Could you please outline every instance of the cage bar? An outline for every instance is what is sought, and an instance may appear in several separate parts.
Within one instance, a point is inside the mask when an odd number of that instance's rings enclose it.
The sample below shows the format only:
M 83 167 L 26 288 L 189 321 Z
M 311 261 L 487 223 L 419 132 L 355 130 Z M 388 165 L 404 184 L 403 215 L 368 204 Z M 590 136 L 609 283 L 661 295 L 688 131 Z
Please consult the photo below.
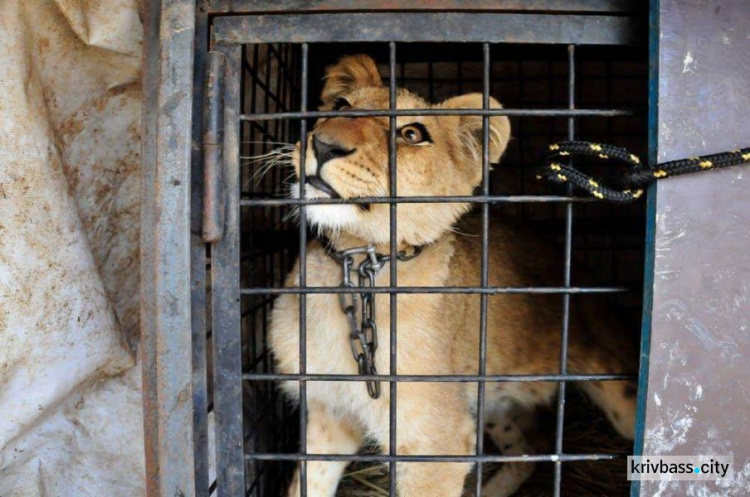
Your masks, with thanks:
M 391 204 L 406 203 L 459 203 L 468 202 L 480 204 L 485 203 L 579 203 L 594 202 L 598 200 L 586 197 L 552 196 L 495 196 L 491 195 L 483 196 L 435 196 L 413 197 L 397 197 L 392 199 L 385 197 L 365 197 L 351 198 L 346 200 L 325 198 L 315 199 L 248 199 L 239 201 L 241 206 L 269 206 L 324 205 L 328 204 L 343 205 L 374 203 L 387 203 Z
M 240 293 L 248 295 L 309 294 L 322 294 L 382 293 L 421 294 L 441 294 L 446 293 L 479 294 L 545 294 L 556 293 L 565 294 L 620 293 L 628 290 L 620 287 L 501 287 L 492 286 L 482 287 L 459 286 L 426 287 L 414 287 L 404 286 L 400 287 L 384 286 L 358 289 L 345 287 L 308 287 L 302 288 L 288 287 L 242 288 Z
M 300 336 L 299 343 L 299 369 L 301 375 L 306 373 L 306 316 L 306 292 L 301 292 L 299 296 L 299 332 Z M 299 288 L 304 290 L 306 286 L 306 268 L 307 228 L 305 206 L 301 205 L 299 218 L 300 262 Z M 307 395 L 306 384 L 305 380 L 300 380 L 300 453 L 306 453 L 307 441 Z M 301 57 L 301 90 L 300 107 L 303 112 L 307 109 L 308 101 L 308 79 L 309 47 L 307 43 L 303 43 Z M 306 174 L 305 166 L 307 146 L 307 121 L 303 119 L 300 123 L 300 192 L 304 189 Z M 307 466 L 305 460 L 300 460 L 300 497 L 307 497 Z
M 547 462 L 557 460 L 558 455 L 523 455 L 519 456 L 485 455 L 481 456 L 473 455 L 466 456 L 460 455 L 399 455 L 395 456 L 387 455 L 361 454 L 310 454 L 296 453 L 292 454 L 276 453 L 256 453 L 254 454 L 246 454 L 244 458 L 271 461 L 356 461 L 381 463 L 402 462 L 429 462 L 442 463 L 451 462 L 455 463 L 466 462 L 480 462 L 484 463 L 495 462 Z M 621 458 L 626 454 L 566 454 L 561 457 L 563 461 L 594 461 Z
M 559 497 L 561 493 L 562 464 L 558 457 L 563 456 L 563 436 L 566 394 L 566 380 L 558 382 L 558 393 L 556 419 L 555 452 L 559 459 L 555 461 L 554 486 L 554 497 Z M 565 207 L 564 275 L 564 286 L 569 287 L 571 283 L 572 239 L 573 205 L 568 203 Z M 566 375 L 567 371 L 568 346 L 570 318 L 570 294 L 565 293 L 563 297 L 563 314 L 560 353 L 560 375 Z M 568 45 L 568 102 L 571 110 L 575 108 L 575 45 Z M 568 140 L 574 140 L 575 122 L 574 117 L 568 117 Z M 572 194 L 572 187 L 568 186 L 568 194 Z
M 406 109 L 393 111 L 383 110 L 371 110 L 307 111 L 267 113 L 260 114 L 242 115 L 241 119 L 247 121 L 256 121 L 286 119 L 324 118 L 339 117 L 378 117 L 401 116 L 423 116 L 427 115 L 438 116 L 535 116 L 543 117 L 594 116 L 606 117 L 629 116 L 633 115 L 633 111 L 617 109 L 492 109 L 433 109 Z
M 480 277 L 482 289 L 486 289 L 489 285 L 489 204 L 485 203 L 481 205 L 481 234 L 482 240 Z M 478 376 L 483 377 L 486 373 L 487 345 L 488 297 L 487 293 L 480 293 L 480 320 L 478 362 Z M 489 115 L 482 115 L 482 195 L 489 195 L 490 181 L 489 134 L 490 128 Z M 484 449 L 484 419 L 485 397 L 485 382 L 478 382 L 477 387 L 476 452 L 477 457 L 483 455 Z M 487 111 L 490 107 L 490 77 L 491 67 L 489 43 L 483 43 L 482 48 L 482 72 L 483 76 L 482 87 L 482 109 Z M 482 461 L 478 460 L 476 464 L 476 482 L 475 491 L 476 497 L 481 497 L 482 483 Z
M 290 380 L 303 381 L 357 381 L 361 382 L 368 381 L 423 382 L 529 382 L 552 381 L 604 381 L 627 380 L 635 379 L 633 375 L 619 374 L 522 374 L 498 375 L 400 375 L 387 375 L 383 374 L 373 375 L 324 374 L 251 373 L 243 375 L 243 379 L 247 381 L 286 381 Z
M 395 42 L 389 42 L 389 112 L 389 176 L 390 198 L 394 199 L 397 195 L 397 178 L 396 117 L 395 113 L 397 106 L 396 77 L 396 46 Z M 394 255 L 398 252 L 397 233 L 397 203 L 390 203 L 389 217 L 390 247 L 392 258 L 389 264 L 390 278 L 390 286 L 397 289 L 397 263 Z M 389 384 L 390 395 L 389 418 L 389 454 L 394 457 L 397 453 L 397 402 L 398 386 L 397 381 L 391 380 Z M 390 375 L 397 375 L 397 293 L 391 291 L 389 295 L 390 303 Z M 397 474 L 395 460 L 389 463 L 389 497 L 396 497 L 397 484 L 396 480 Z

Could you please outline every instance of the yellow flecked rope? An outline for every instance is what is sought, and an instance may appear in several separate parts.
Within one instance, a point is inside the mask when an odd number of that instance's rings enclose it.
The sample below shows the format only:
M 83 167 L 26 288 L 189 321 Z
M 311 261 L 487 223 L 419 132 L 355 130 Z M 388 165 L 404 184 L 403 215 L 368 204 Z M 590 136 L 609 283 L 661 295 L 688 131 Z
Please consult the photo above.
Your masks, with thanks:
M 667 162 L 652 168 L 643 168 L 639 158 L 625 149 L 611 145 L 581 141 L 562 141 L 550 145 L 548 155 L 545 160 L 545 165 L 537 170 L 537 178 L 563 184 L 571 184 L 584 190 L 596 198 L 620 202 L 630 202 L 643 196 L 645 185 L 659 179 L 711 169 L 716 169 L 750 162 L 750 148 L 739 149 L 728 152 Z M 625 175 L 622 183 L 631 186 L 623 190 L 603 185 L 571 166 L 557 162 L 560 157 L 566 157 L 581 155 L 597 157 L 604 160 L 616 160 L 632 167 L 633 171 Z

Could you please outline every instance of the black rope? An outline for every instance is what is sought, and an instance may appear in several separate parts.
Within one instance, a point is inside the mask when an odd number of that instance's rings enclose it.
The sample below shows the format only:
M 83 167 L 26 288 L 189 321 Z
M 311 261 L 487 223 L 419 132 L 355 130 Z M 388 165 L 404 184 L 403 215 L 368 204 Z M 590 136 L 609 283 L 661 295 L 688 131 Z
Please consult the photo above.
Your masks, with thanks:
M 658 179 L 713 169 L 718 169 L 750 162 L 750 147 L 716 154 L 677 160 L 659 164 L 652 168 L 644 167 L 638 157 L 622 147 L 585 141 L 560 141 L 549 146 L 549 152 L 545 160 L 545 165 L 537 169 L 537 177 L 559 184 L 571 184 L 586 191 L 596 198 L 618 202 L 628 202 L 636 200 L 642 196 L 646 185 Z M 576 156 L 591 156 L 606 160 L 615 160 L 630 166 L 632 170 L 624 175 L 621 188 L 604 185 L 570 165 L 563 163 L 565 157 Z

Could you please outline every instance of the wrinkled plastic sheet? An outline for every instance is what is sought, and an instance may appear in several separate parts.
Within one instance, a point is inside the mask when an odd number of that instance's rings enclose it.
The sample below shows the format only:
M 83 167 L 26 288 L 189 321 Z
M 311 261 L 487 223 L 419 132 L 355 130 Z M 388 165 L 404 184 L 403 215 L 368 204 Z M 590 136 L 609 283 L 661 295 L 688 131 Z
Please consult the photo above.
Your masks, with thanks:
M 0 496 L 131 496 L 144 494 L 144 473 L 140 375 L 137 367 L 139 224 L 141 90 L 140 86 L 142 29 L 137 0 L 3 0 L 0 4 L 0 190 L 0 472 Z

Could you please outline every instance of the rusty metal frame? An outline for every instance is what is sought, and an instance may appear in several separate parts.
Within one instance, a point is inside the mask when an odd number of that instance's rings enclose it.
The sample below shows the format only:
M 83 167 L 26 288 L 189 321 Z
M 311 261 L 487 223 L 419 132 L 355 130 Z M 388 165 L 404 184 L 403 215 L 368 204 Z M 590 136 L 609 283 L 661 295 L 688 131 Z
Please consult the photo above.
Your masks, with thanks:
M 438 40 L 460 40 L 464 42 L 610 45 L 637 44 L 642 40 L 642 27 L 637 18 L 627 16 L 523 13 L 469 13 L 403 12 L 396 16 L 386 13 L 319 13 L 254 15 L 217 17 L 213 24 L 213 39 L 215 43 L 228 44 L 268 43 L 287 42 L 294 43 L 335 42 L 343 40 L 354 40 L 366 42 L 387 42 L 394 39 L 403 42 L 428 42 Z
M 191 138 L 193 59 L 195 15 L 194 2 L 185 0 L 161 1 L 154 0 L 144 4 L 144 24 L 145 30 L 143 86 L 144 90 L 141 239 L 141 341 L 147 494 L 153 496 L 195 496 L 193 366 L 191 296 Z
M 204 93 L 206 89 L 206 56 L 209 41 L 208 28 L 207 0 L 198 0 L 195 18 L 193 84 L 193 99 L 191 183 L 191 299 L 193 370 L 193 427 L 195 475 L 194 480 L 195 495 L 202 496 L 207 495 L 210 484 L 209 478 L 208 415 L 209 398 L 208 379 L 207 334 L 207 249 L 203 239 L 204 178 L 203 165 L 204 153 L 202 145 L 204 140 L 203 129 L 206 125 L 204 117 Z
M 565 0 L 565 2 L 551 2 L 547 0 L 433 0 L 429 1 L 395 0 L 376 2 L 368 0 L 210 0 L 210 10 L 211 14 L 226 13 L 275 13 L 353 11 L 427 11 L 450 12 L 461 11 L 484 12 L 520 12 L 607 13 L 627 14 L 639 11 L 644 7 L 639 0 Z
M 242 388 L 240 379 L 242 375 L 240 291 L 240 229 L 224 229 L 223 235 L 212 247 L 211 279 L 212 283 L 212 319 L 214 371 L 214 410 L 216 445 L 221 449 L 216 451 L 217 479 L 219 483 L 217 490 L 218 497 L 231 497 L 244 494 L 245 479 L 243 466 L 235 463 L 243 459 L 243 433 Z M 229 227 L 240 226 L 240 167 L 239 150 L 240 132 L 239 127 L 240 119 L 241 47 L 236 45 L 215 45 L 211 48 L 222 54 L 226 60 L 225 68 L 224 121 L 223 146 L 225 152 L 223 165 L 225 198 L 224 224 Z

